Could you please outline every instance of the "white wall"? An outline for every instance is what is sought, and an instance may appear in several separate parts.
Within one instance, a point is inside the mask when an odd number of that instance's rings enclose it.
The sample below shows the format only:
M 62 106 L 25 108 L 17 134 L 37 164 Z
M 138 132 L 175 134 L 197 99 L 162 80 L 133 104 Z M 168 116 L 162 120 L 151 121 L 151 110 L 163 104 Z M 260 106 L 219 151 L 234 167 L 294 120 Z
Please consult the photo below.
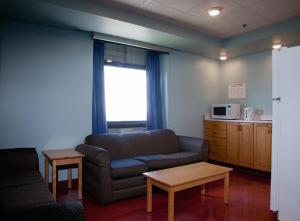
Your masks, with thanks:
M 203 114 L 210 112 L 211 104 L 218 101 L 219 95 L 219 63 L 216 61 L 185 53 L 179 52 L 173 52 L 169 55 L 164 55 L 169 57 L 168 58 L 164 58 L 162 62 L 168 63 L 163 65 L 163 75 L 167 81 L 165 93 L 166 101 L 166 123 L 167 127 L 174 130 L 177 134 L 198 137 L 203 137 Z
M 91 133 L 92 83 L 93 41 L 89 33 L 70 31 L 12 22 L 6 22 L 2 24 L 0 55 L 1 59 L 0 84 L 0 148 L 23 147 L 36 147 L 39 153 L 40 165 L 40 171 L 43 172 L 43 158 L 41 151 L 47 148 L 73 148 L 84 140 L 85 136 Z

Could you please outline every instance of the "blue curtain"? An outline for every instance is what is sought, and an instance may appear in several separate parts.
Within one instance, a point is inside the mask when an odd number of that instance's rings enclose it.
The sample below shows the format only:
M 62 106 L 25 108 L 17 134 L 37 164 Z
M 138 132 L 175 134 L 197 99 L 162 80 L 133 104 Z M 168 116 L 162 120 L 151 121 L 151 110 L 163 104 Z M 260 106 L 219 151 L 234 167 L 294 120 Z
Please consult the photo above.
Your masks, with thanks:
M 104 42 L 94 41 L 93 58 L 93 81 L 92 114 L 92 133 L 95 134 L 102 133 L 106 133 L 107 131 L 107 126 L 105 108 L 105 102 L 104 79 Z
M 161 89 L 160 68 L 159 57 L 159 53 L 152 51 L 148 51 L 146 57 L 146 61 L 147 83 L 147 129 L 149 130 L 160 129 L 163 127 L 162 118 L 162 104 Z

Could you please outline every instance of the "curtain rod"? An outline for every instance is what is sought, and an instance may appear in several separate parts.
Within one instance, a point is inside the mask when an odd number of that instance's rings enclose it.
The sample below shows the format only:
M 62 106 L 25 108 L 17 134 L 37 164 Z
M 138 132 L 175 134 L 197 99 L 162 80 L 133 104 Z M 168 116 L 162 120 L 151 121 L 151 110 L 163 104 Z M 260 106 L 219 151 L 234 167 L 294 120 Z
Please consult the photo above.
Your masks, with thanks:
M 106 34 L 94 33 L 93 35 L 93 39 L 99 40 L 111 43 L 119 44 L 143 49 L 157 51 L 157 52 L 169 54 L 172 50 L 172 49 L 155 45 L 138 41 L 120 37 L 108 35 Z

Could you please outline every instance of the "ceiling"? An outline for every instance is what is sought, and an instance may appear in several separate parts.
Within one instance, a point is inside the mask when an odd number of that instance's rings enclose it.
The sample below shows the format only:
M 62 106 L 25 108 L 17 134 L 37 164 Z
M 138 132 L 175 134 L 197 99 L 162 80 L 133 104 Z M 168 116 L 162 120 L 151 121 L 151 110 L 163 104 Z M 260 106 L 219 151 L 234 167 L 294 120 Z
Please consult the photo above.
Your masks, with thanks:
M 221 51 L 226 51 L 229 58 L 271 49 L 272 42 L 281 41 L 284 46 L 300 45 L 300 16 L 293 17 L 299 15 L 299 6 L 300 0 L 176 0 L 74 0 L 28 0 L 24 1 L 14 0 L 0 0 L 0 20 L 12 20 L 46 26 L 77 30 L 105 35 L 105 39 L 115 39 L 120 42 L 129 39 L 134 45 L 139 43 L 160 46 L 194 54 L 217 60 Z M 208 17 L 206 8 L 216 5 L 224 7 L 220 16 L 215 18 Z M 266 10 L 271 1 L 274 5 L 272 10 Z M 249 24 L 245 30 L 239 26 L 244 23 Z M 294 13 L 287 13 L 290 9 Z M 190 21 L 184 17 L 191 17 Z
M 150 16 L 154 16 L 160 19 L 198 31 L 206 33 L 219 38 L 227 38 L 235 36 L 267 26 L 295 17 L 300 16 L 300 0 L 102 0 L 102 2 L 118 7 L 135 11 L 139 13 L 145 14 Z M 221 14 L 217 17 L 210 17 L 207 12 L 210 7 L 223 7 Z M 245 28 L 242 26 L 246 24 Z

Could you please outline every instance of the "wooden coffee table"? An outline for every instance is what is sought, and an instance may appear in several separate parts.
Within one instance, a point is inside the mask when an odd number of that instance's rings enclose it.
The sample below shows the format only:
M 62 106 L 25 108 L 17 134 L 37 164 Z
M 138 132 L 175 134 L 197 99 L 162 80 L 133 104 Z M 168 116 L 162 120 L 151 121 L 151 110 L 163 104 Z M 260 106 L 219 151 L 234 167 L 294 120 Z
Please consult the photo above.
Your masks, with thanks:
M 52 166 L 52 194 L 55 200 L 56 200 L 56 192 L 57 170 L 57 166 L 70 166 L 76 164 L 77 164 L 78 168 L 78 198 L 82 200 L 82 158 L 86 156 L 80 153 L 73 149 L 53 149 L 51 150 L 47 150 L 43 151 L 43 154 L 45 158 L 45 181 L 48 185 L 49 179 L 49 164 L 53 165 Z M 72 188 L 72 168 L 68 168 L 68 188 Z
M 147 212 L 152 212 L 152 185 L 160 188 L 168 192 L 168 221 L 174 221 L 174 196 L 175 192 L 186 189 L 201 185 L 201 194 L 205 194 L 205 184 L 217 180 L 224 179 L 224 203 L 228 205 L 229 195 L 229 173 L 233 169 L 204 162 L 200 162 L 202 163 L 197 163 L 161 170 L 150 172 L 142 173 L 147 179 Z

